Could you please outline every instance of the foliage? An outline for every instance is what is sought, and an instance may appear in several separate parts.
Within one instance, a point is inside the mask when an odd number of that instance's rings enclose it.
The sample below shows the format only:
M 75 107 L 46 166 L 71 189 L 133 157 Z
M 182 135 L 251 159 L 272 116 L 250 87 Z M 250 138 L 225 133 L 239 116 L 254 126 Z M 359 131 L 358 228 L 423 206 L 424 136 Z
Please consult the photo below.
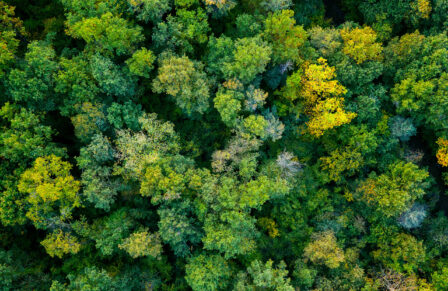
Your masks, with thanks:
M 336 127 L 349 123 L 352 119 L 356 117 L 356 113 L 348 113 L 344 111 L 342 103 L 344 99 L 333 98 L 329 98 L 324 101 L 319 101 L 316 105 L 311 112 L 311 118 L 307 125 L 308 125 L 308 129 L 312 135 L 319 137 L 327 130 Z
M 224 16 L 232 9 L 236 6 L 237 2 L 234 0 L 203 0 L 207 6 L 207 11 L 211 13 L 216 18 L 218 18 Z
M 47 42 L 39 41 L 33 41 L 28 45 L 28 49 L 25 55 L 25 60 L 20 67 L 14 69 L 10 72 L 6 86 L 12 99 L 16 102 L 24 102 L 28 107 L 35 108 L 39 108 L 42 110 L 51 110 L 55 108 L 56 104 L 53 91 L 54 77 L 57 67 L 55 60 L 56 55 L 54 49 Z
M 337 245 L 336 237 L 332 231 L 326 231 L 328 232 L 319 233 L 315 234 L 312 242 L 310 242 L 304 250 L 304 257 L 314 263 L 323 264 L 330 268 L 337 268 L 345 259 L 343 250 Z
M 17 106 L 6 102 L 0 111 L 3 122 L 2 132 L 0 135 L 0 156 L 12 163 L 22 163 L 26 160 L 33 160 L 39 157 L 51 154 L 52 153 L 60 155 L 64 154 L 63 149 L 57 147 L 57 145 L 51 141 L 55 132 L 52 128 L 41 123 L 42 116 L 37 115 L 30 111 L 23 108 L 19 110 Z
M 427 171 L 419 169 L 416 165 L 400 161 L 390 165 L 387 173 L 377 176 L 373 174 L 366 180 L 362 184 L 359 190 L 364 194 L 363 199 L 369 204 L 373 204 L 378 210 L 387 216 L 394 216 L 399 214 L 406 210 L 411 206 L 412 202 L 421 197 L 425 194 L 425 190 L 429 185 L 427 179 L 429 175 Z
M 124 19 L 107 12 L 99 17 L 87 18 L 68 26 L 67 34 L 75 38 L 83 39 L 88 45 L 96 47 L 101 51 L 108 52 L 113 52 L 119 55 L 127 54 L 143 39 L 142 30 L 140 27 L 132 25 Z
M 304 112 L 308 115 L 310 119 L 307 123 L 309 132 L 316 137 L 322 136 L 325 131 L 341 125 L 349 123 L 352 119 L 356 117 L 356 113 L 346 112 L 343 104 L 344 100 L 341 96 L 347 92 L 347 89 L 336 80 L 332 80 L 335 76 L 335 67 L 328 67 L 326 59 L 318 58 L 318 64 L 308 64 L 303 71 L 298 71 L 289 77 L 283 91 L 284 98 L 291 102 L 298 103 L 293 107 L 297 115 Z
M 272 44 L 272 58 L 275 63 L 283 63 L 289 60 L 297 62 L 300 60 L 300 55 L 298 52 L 305 42 L 307 35 L 302 26 L 297 26 L 293 17 L 295 13 L 291 10 L 283 10 L 276 12 L 266 19 L 264 34 L 266 40 Z
M 173 97 L 178 105 L 186 115 L 191 116 L 196 113 L 202 114 L 209 108 L 209 85 L 200 63 L 195 63 L 185 56 L 182 57 L 172 56 L 165 59 L 161 60 L 160 66 L 157 77 L 153 83 L 153 87 L 156 92 L 160 93 L 164 92 Z
M 248 290 L 260 288 L 266 289 L 277 290 L 291 291 L 295 289 L 290 285 L 290 280 L 291 279 L 287 278 L 288 272 L 286 269 L 286 266 L 284 262 L 280 262 L 277 269 L 273 268 L 273 264 L 272 260 L 268 260 L 265 264 L 255 259 L 248 268 L 247 273 L 249 274 L 240 273 L 238 277 L 238 281 L 236 282 L 235 289 L 240 290 Z
M 21 175 L 18 187 L 19 191 L 28 195 L 26 200 L 30 206 L 26 216 L 39 228 L 48 228 L 63 222 L 70 218 L 73 209 L 81 206 L 81 201 L 78 192 L 80 187 L 79 182 L 74 179 L 70 174 L 71 164 L 54 155 L 48 155 L 50 156 L 40 157 L 35 160 L 33 167 L 27 170 Z
M 193 290 L 219 290 L 225 288 L 229 283 L 231 272 L 230 266 L 228 264 L 220 255 L 208 255 L 200 254 L 200 255 L 192 257 L 188 262 L 186 266 L 186 276 L 185 278 Z
M 81 55 L 70 58 L 61 58 L 59 62 L 60 67 L 55 78 L 55 92 L 63 96 L 67 96 L 64 99 L 64 103 L 61 107 L 61 113 L 69 116 L 78 111 L 75 107 L 79 107 L 79 104 L 97 102 L 97 95 L 101 91 L 96 82 L 89 69 L 89 62 Z
M 129 10 L 136 14 L 138 20 L 146 22 L 151 21 L 155 23 L 160 22 L 164 14 L 170 10 L 171 6 L 170 1 L 166 0 L 159 0 L 155 1 L 151 0 L 128 0 Z
M 78 166 L 82 171 L 81 178 L 81 182 L 84 186 L 82 195 L 83 194 L 89 202 L 93 203 L 95 207 L 108 211 L 113 203 L 118 192 L 119 186 L 118 181 L 114 180 L 111 169 L 107 165 L 115 160 L 116 151 L 113 148 L 108 139 L 101 135 L 94 135 L 89 145 L 81 149 L 80 155 L 77 159 Z
M 51 287 L 50 291 L 69 290 L 94 290 L 103 291 L 110 290 L 116 290 L 116 285 L 112 278 L 105 270 L 99 269 L 95 267 L 87 267 L 77 276 L 73 275 L 69 276 L 70 283 L 67 287 L 63 285 L 57 281 L 54 281 Z
M 439 148 L 436 155 L 439 164 L 445 167 L 448 166 L 448 141 L 442 137 L 437 140 L 437 144 L 439 145 Z
M 411 235 L 401 233 L 390 238 L 388 242 L 379 244 L 379 249 L 373 252 L 374 258 L 381 261 L 386 266 L 395 270 L 398 272 L 404 272 L 402 271 L 411 272 L 417 270 L 418 266 L 424 262 L 426 258 L 425 250 L 422 243 L 418 241 Z
M 170 245 L 176 255 L 177 256 L 184 257 L 190 254 L 191 246 L 200 242 L 202 235 L 200 230 L 194 217 L 192 216 L 190 207 L 192 206 L 185 202 L 171 208 L 161 209 L 158 212 L 160 219 L 159 224 L 158 222 L 160 236 L 164 242 Z
M 226 78 L 235 78 L 246 84 L 251 82 L 259 74 L 264 72 L 271 58 L 272 49 L 268 44 L 259 37 L 255 37 L 251 38 L 242 38 L 235 41 L 235 48 L 233 54 L 233 60 L 230 62 L 223 63 L 223 71 Z
M 131 257 L 135 258 L 143 256 L 150 256 L 156 258 L 160 256 L 162 247 L 160 241 L 158 234 L 151 234 L 146 231 L 142 231 L 140 232 L 135 232 L 131 234 L 131 236 L 123 240 L 123 241 L 118 247 L 128 252 Z
M 128 65 L 130 72 L 134 75 L 148 78 L 149 76 L 149 72 L 153 69 L 153 65 L 155 58 L 155 57 L 151 51 L 146 49 L 147 48 L 141 48 L 141 49 L 134 52 L 131 58 L 126 61 L 127 66 Z
M 447 288 L 448 286 L 447 282 L 448 270 L 446 267 L 445 267 L 441 270 L 432 274 L 432 281 L 434 285 L 435 288 L 440 289 Z
M 345 54 L 349 56 L 355 60 L 358 65 L 366 61 L 379 60 L 381 59 L 382 48 L 381 43 L 376 43 L 377 36 L 374 30 L 368 26 L 363 28 L 357 28 L 350 30 L 346 28 L 341 30 L 341 36 L 344 42 L 344 45 L 342 50 Z
M 242 93 L 236 91 L 230 90 L 219 90 L 217 93 L 215 98 L 213 99 L 215 108 L 217 109 L 221 116 L 222 121 L 228 126 L 232 127 L 236 125 L 237 118 L 242 107 L 241 102 L 243 98 Z
M 105 117 L 102 111 L 97 105 L 86 102 L 77 107 L 78 114 L 70 118 L 74 127 L 75 135 L 80 141 L 85 143 L 89 141 L 92 136 L 100 133 L 103 128 L 104 130 L 104 121 Z
M 46 239 L 41 242 L 48 254 L 52 257 L 56 256 L 62 258 L 64 254 L 69 254 L 67 253 L 75 254 L 79 252 L 81 245 L 77 242 L 76 238 L 67 233 L 63 233 L 60 229 L 59 231 L 54 232 L 50 235 L 48 235 Z
M 265 9 L 269 11 L 273 11 L 274 12 L 280 10 L 289 9 L 293 4 L 291 0 L 264 0 L 263 2 L 262 0 L 261 6 Z
M 405 212 L 399 217 L 399 221 L 400 225 L 407 229 L 410 229 L 414 228 L 419 227 L 427 215 L 426 208 L 424 205 L 416 204 L 414 204 L 410 209 Z
M 0 290 L 201 290 L 447 290 L 448 228 L 446 188 L 448 179 L 448 0 L 338 0 L 80 0 L 0 0 L 0 143 Z
M 18 18 L 14 17 L 15 15 L 15 7 L 7 5 L 5 2 L 1 1 L 0 4 L 0 17 L 1 21 L 0 28 L 1 35 L 0 36 L 0 76 L 3 75 L 5 70 L 7 69 L 14 59 L 14 56 L 19 46 L 20 42 L 18 38 L 26 33 L 25 32 L 22 21 Z
M 406 119 L 400 116 L 396 116 L 390 120 L 390 130 L 392 135 L 398 138 L 402 141 L 409 141 L 410 137 L 415 135 L 416 133 L 416 129 L 412 123 L 412 119 Z
M 99 54 L 95 54 L 90 60 L 90 64 L 93 78 L 97 81 L 99 86 L 105 94 L 109 95 L 113 95 L 123 97 L 129 97 L 134 95 L 134 85 L 133 81 L 127 73 L 121 68 L 114 64 L 112 60 Z
M 152 36 L 154 46 L 160 51 L 167 49 L 184 53 L 192 53 L 195 46 L 204 44 L 208 39 L 208 34 L 210 30 L 207 20 L 207 15 L 203 9 L 199 8 L 196 10 L 178 9 L 176 15 L 177 16 L 169 15 L 166 21 L 160 22 L 158 23 L 157 27 Z

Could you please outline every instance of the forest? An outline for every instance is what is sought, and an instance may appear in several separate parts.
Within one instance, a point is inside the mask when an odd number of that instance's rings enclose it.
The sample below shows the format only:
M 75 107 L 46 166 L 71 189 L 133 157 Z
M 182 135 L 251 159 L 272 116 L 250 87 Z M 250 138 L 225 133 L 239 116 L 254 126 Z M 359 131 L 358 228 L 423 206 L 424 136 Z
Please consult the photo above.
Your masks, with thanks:
M 448 0 L 0 0 L 0 290 L 89 291 L 179 290 L 294 291 L 373 290 L 405 291 L 448 290 Z

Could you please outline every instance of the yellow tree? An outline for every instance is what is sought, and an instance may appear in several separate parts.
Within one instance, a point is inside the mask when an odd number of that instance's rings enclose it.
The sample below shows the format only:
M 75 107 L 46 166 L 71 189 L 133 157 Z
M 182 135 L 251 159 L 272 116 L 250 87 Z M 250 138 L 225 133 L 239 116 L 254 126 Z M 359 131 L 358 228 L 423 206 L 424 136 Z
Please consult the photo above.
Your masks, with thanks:
M 344 42 L 343 53 L 347 55 L 355 60 L 358 65 L 366 61 L 373 60 L 381 60 L 383 47 L 382 47 L 381 43 L 376 42 L 377 38 L 376 32 L 372 28 L 368 27 L 351 29 L 345 28 L 341 30 L 341 36 Z
M 427 0 L 416 0 L 413 4 L 412 2 L 412 7 L 415 11 L 421 18 L 428 19 L 430 15 L 432 10 L 431 1 Z
M 323 264 L 332 269 L 337 268 L 345 259 L 344 251 L 338 246 L 335 235 L 332 231 L 325 231 L 327 232 L 318 233 L 313 236 L 313 241 L 308 244 L 304 250 L 304 254 L 305 258 L 313 263 L 318 264 Z
M 4 70 L 14 61 L 15 54 L 19 46 L 19 35 L 26 35 L 23 25 L 22 21 L 18 18 L 14 17 L 15 13 L 15 7 L 9 6 L 4 2 L 0 0 L 0 76 L 4 74 Z
M 320 57 L 317 64 L 306 64 L 302 74 L 299 70 L 288 78 L 285 88 L 282 92 L 284 97 L 294 105 L 290 106 L 300 114 L 302 111 L 308 115 L 309 119 L 307 123 L 309 132 L 316 137 L 323 135 L 326 130 L 348 123 L 357 115 L 354 113 L 344 111 L 344 98 L 342 97 L 348 90 L 336 80 L 335 68 L 328 66 L 327 61 Z
M 331 152 L 329 156 L 321 157 L 320 159 L 322 162 L 322 169 L 328 171 L 330 179 L 334 181 L 339 181 L 342 173 L 348 171 L 350 175 L 361 166 L 363 162 L 363 158 L 360 152 L 356 148 L 350 147 L 346 147 L 343 149 L 337 149 Z
M 302 78 L 302 87 L 301 94 L 304 99 L 305 103 L 310 107 L 314 107 L 319 100 L 323 100 L 330 97 L 338 97 L 345 94 L 348 90 L 338 82 L 335 78 L 336 77 L 335 68 L 328 66 L 327 61 L 323 58 L 318 58 L 318 64 L 312 64 L 308 65 L 304 71 L 304 74 Z
M 438 146 L 439 146 L 436 156 L 438 160 L 438 163 L 444 167 L 447 167 L 448 165 L 448 140 L 447 140 L 443 138 L 439 138 L 437 141 Z
M 145 256 L 149 256 L 155 258 L 160 258 L 162 251 L 162 247 L 160 239 L 158 234 L 151 234 L 146 230 L 135 232 L 129 237 L 123 241 L 123 243 L 119 245 L 119 248 L 124 250 L 133 258 Z
M 21 176 L 18 186 L 19 191 L 28 195 L 26 200 L 29 204 L 29 208 L 26 215 L 38 228 L 47 228 L 48 226 L 60 223 L 71 217 L 71 209 L 82 206 L 78 193 L 80 186 L 80 182 L 75 180 L 70 174 L 71 164 L 54 155 L 50 155 L 45 157 L 40 157 L 35 160 L 33 167 L 25 171 Z M 59 211 L 59 215 L 53 215 Z
M 65 233 L 61 230 L 59 230 L 47 235 L 46 239 L 41 242 L 42 246 L 46 249 L 47 253 L 52 257 L 56 256 L 62 258 L 66 254 L 70 254 L 68 253 L 74 254 L 78 253 L 81 247 L 76 238 L 72 236 L 68 233 Z
M 326 130 L 345 124 L 349 123 L 352 119 L 356 117 L 356 113 L 346 112 L 343 108 L 343 98 L 330 98 L 323 101 L 319 101 L 317 104 L 312 110 L 311 118 L 307 123 L 309 132 L 313 135 L 317 137 L 323 135 Z

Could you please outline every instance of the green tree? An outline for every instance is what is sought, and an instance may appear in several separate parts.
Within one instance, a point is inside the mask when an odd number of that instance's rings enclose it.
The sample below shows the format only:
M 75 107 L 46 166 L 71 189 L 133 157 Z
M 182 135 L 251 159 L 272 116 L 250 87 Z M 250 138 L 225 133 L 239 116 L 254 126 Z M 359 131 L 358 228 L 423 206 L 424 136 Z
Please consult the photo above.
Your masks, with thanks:
M 68 277 L 71 283 L 67 286 L 62 284 L 57 281 L 54 281 L 50 289 L 51 291 L 74 290 L 92 290 L 96 291 L 117 290 L 117 286 L 111 275 L 109 275 L 105 270 L 94 267 L 86 267 L 80 272 L 76 276 L 71 273 Z
M 226 78 L 235 78 L 246 84 L 252 82 L 258 74 L 263 73 L 271 59 L 272 50 L 270 46 L 259 37 L 255 37 L 251 38 L 243 38 L 235 41 L 235 49 L 233 53 L 233 60 L 230 62 L 225 62 L 223 65 L 223 71 Z
M 203 71 L 203 64 L 195 62 L 185 56 L 181 57 L 173 56 L 160 60 L 160 65 L 157 76 L 153 83 L 153 88 L 156 92 L 160 93 L 164 92 L 172 97 L 185 114 L 191 117 L 195 114 L 202 114 L 207 111 L 209 106 L 210 88 L 209 82 L 206 75 Z
M 207 42 L 210 29 L 207 19 L 207 15 L 203 9 L 199 8 L 196 10 L 178 9 L 176 12 L 176 16 L 170 15 L 168 16 L 166 21 L 159 22 L 152 36 L 152 38 L 155 48 L 160 51 L 169 49 L 181 53 L 187 53 L 192 54 L 194 51 L 196 46 L 205 44 Z
M 0 1 L 0 68 L 0 77 L 4 74 L 6 69 L 13 63 L 14 57 L 18 49 L 20 42 L 18 37 L 25 35 L 25 32 L 22 21 L 18 18 L 14 17 L 15 15 L 15 7 L 7 5 L 4 1 Z
M 129 10 L 136 14 L 136 18 L 140 21 L 157 23 L 161 21 L 164 14 L 168 12 L 171 8 L 171 4 L 169 0 L 128 0 Z
M 401 161 L 393 163 L 389 167 L 388 172 L 384 173 L 379 176 L 373 173 L 367 180 L 363 181 L 359 189 L 363 195 L 363 200 L 374 207 L 383 214 L 389 217 L 399 215 L 410 207 L 415 200 L 422 197 L 430 184 L 428 179 L 429 175 L 427 171 L 419 168 L 414 164 Z
M 123 243 L 131 234 L 132 227 L 137 225 L 133 218 L 129 214 L 129 208 L 120 208 L 112 213 L 94 221 L 93 224 L 89 225 L 84 221 L 78 221 L 72 224 L 74 231 L 81 236 L 92 240 L 95 242 L 95 246 L 99 251 L 102 256 L 110 257 L 112 255 L 117 253 L 119 249 L 119 245 Z
M 160 221 L 158 223 L 160 235 L 164 243 L 169 244 L 173 250 L 176 256 L 185 257 L 190 254 L 190 251 L 192 247 L 200 242 L 202 237 L 202 232 L 197 220 L 192 214 L 193 206 L 185 200 L 170 207 L 165 207 L 158 210 L 158 213 L 160 217 Z
M 297 26 L 294 17 L 294 12 L 291 10 L 280 10 L 269 16 L 265 21 L 265 29 L 262 36 L 271 44 L 272 50 L 272 61 L 278 64 L 289 61 L 300 62 L 300 49 L 306 41 L 307 35 L 302 26 Z
M 63 156 L 65 152 L 63 148 L 59 148 L 56 144 L 52 142 L 52 138 L 56 132 L 51 127 L 43 124 L 41 115 L 35 114 L 29 110 L 20 107 L 14 104 L 5 103 L 0 110 L 0 116 L 2 119 L 2 131 L 0 135 L 0 156 L 12 163 L 20 164 L 24 165 L 25 161 L 30 161 L 42 156 L 48 155 L 52 153 Z
M 104 93 L 108 95 L 126 98 L 132 97 L 135 93 L 135 89 L 136 85 L 134 80 L 125 69 L 125 67 L 121 67 L 115 64 L 114 64 L 112 60 L 99 54 L 95 54 L 95 55 L 91 57 L 90 62 L 91 72 L 93 77 L 98 83 L 98 85 Z
M 238 120 L 237 119 L 242 108 L 241 102 L 244 96 L 241 92 L 231 90 L 227 90 L 221 87 L 216 94 L 216 96 L 213 100 L 214 102 L 214 106 L 220 114 L 222 120 L 227 126 L 232 127 L 236 126 Z
M 143 176 L 148 165 L 158 160 L 160 156 L 177 154 L 180 150 L 179 137 L 174 130 L 174 125 L 169 122 L 163 122 L 157 119 L 157 114 L 152 114 L 144 115 L 139 118 L 139 123 L 142 131 L 134 132 L 128 129 L 118 131 L 116 141 L 116 149 L 119 155 L 121 163 L 115 169 L 117 173 L 122 175 L 126 179 L 135 179 L 137 180 Z
M 83 188 L 82 194 L 86 197 L 87 201 L 93 203 L 95 207 L 109 211 L 111 206 L 115 200 L 121 185 L 117 178 L 113 176 L 113 170 L 112 166 L 115 159 L 116 152 L 107 138 L 101 135 L 94 135 L 88 146 L 81 148 L 80 155 L 77 159 L 78 166 L 82 170 L 81 181 Z
M 12 99 L 16 102 L 24 103 L 31 108 L 37 108 L 40 110 L 54 110 L 58 102 L 55 97 L 53 89 L 54 83 L 54 79 L 58 66 L 56 60 L 56 54 L 53 48 L 48 42 L 38 41 L 33 41 L 28 46 L 24 61 L 20 67 L 12 70 L 8 76 L 8 80 L 6 86 Z
M 207 44 L 207 52 L 205 57 L 206 69 L 209 74 L 216 76 L 220 80 L 224 79 L 224 63 L 228 63 L 232 62 L 233 58 L 234 42 L 231 38 L 224 35 L 222 35 L 218 38 L 211 36 Z
M 59 69 L 55 77 L 55 85 L 54 89 L 56 93 L 60 95 L 63 100 L 63 103 L 60 108 L 63 115 L 72 116 L 77 111 L 76 108 L 80 104 L 87 102 L 91 103 L 97 101 L 100 90 L 96 81 L 91 74 L 89 63 L 83 55 L 78 55 L 71 58 L 62 57 L 59 62 Z
M 128 66 L 130 72 L 134 75 L 147 78 L 149 77 L 149 73 L 153 68 L 153 64 L 155 60 L 155 57 L 151 51 L 146 49 L 147 48 L 142 48 L 133 53 L 132 57 L 125 62 Z
M 143 115 L 142 105 L 134 103 L 130 101 L 128 101 L 123 104 L 113 102 L 107 109 L 107 121 L 116 129 L 123 129 L 128 128 L 134 131 L 137 131 L 141 129 L 139 122 L 139 118 Z
M 133 25 L 124 19 L 114 15 L 110 11 L 98 17 L 84 18 L 82 20 L 72 24 L 68 24 L 67 34 L 78 39 L 83 39 L 92 50 L 107 53 L 114 53 L 118 55 L 129 54 L 136 48 L 137 44 L 143 40 L 142 30 L 141 27 Z
M 238 280 L 234 288 L 237 290 L 247 290 L 262 289 L 275 290 L 290 291 L 294 290 L 293 286 L 290 283 L 290 279 L 286 277 L 288 276 L 288 272 L 286 269 L 286 265 L 283 261 L 278 264 L 278 268 L 273 268 L 273 261 L 269 260 L 264 264 L 258 260 L 254 260 L 247 269 L 247 273 L 240 273 L 238 276 Z
M 263 139 L 266 137 L 266 129 L 268 125 L 268 122 L 263 116 L 259 115 L 249 115 L 248 117 L 244 119 L 243 124 L 245 130 L 251 134 L 252 134 Z
M 398 272 L 403 272 L 405 271 L 411 273 L 416 271 L 420 265 L 424 263 L 426 259 L 425 249 L 422 242 L 417 240 L 414 236 L 402 233 L 392 237 L 386 242 L 380 242 L 378 250 L 373 251 L 373 255 L 375 259 L 381 261 L 384 265 L 397 271 Z
M 266 10 L 274 12 L 289 9 L 293 5 L 293 1 L 289 0 L 264 0 L 261 2 L 261 6 Z
M 442 290 L 448 288 L 448 268 L 444 267 L 439 271 L 435 272 L 432 275 L 432 282 L 437 290 Z
M 229 285 L 232 272 L 229 265 L 224 258 L 219 255 L 212 255 L 200 254 L 189 259 L 189 260 L 185 267 L 186 271 L 186 276 L 185 278 L 187 282 L 193 290 L 220 290 L 224 289 Z
M 87 102 L 80 104 L 78 104 L 73 108 L 79 112 L 70 118 L 74 128 L 75 135 L 81 142 L 85 143 L 89 142 L 92 136 L 100 133 L 106 129 L 105 117 L 100 104 L 94 104 Z
M 203 0 L 207 6 L 207 11 L 211 13 L 212 13 L 213 17 L 218 18 L 227 15 L 229 11 L 235 7 L 237 3 L 237 1 L 233 0 Z
M 202 240 L 204 244 L 204 249 L 209 250 L 217 250 L 224 254 L 226 259 L 234 257 L 238 255 L 247 255 L 253 253 L 256 248 L 256 242 L 255 240 L 259 234 L 256 229 L 255 224 L 256 220 L 244 212 L 236 211 L 229 211 L 221 213 L 219 220 L 218 220 L 212 216 L 207 217 L 204 223 L 204 227 L 205 235 Z

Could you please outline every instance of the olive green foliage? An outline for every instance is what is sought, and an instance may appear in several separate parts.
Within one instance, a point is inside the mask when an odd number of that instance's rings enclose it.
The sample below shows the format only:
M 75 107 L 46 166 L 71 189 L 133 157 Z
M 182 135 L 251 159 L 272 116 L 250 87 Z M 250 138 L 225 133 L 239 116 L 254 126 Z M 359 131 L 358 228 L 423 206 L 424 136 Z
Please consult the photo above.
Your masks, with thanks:
M 142 231 L 140 232 L 136 232 L 132 234 L 127 239 L 123 240 L 123 243 L 119 245 L 119 248 L 124 250 L 129 253 L 131 257 L 135 258 L 143 256 L 150 256 L 155 258 L 160 257 L 162 245 L 161 247 L 159 236 L 156 234 L 151 234 L 146 231 Z
M 193 290 L 219 290 L 225 288 L 228 286 L 231 273 L 230 265 L 219 255 L 209 255 L 209 256 L 201 254 L 190 259 L 186 266 L 186 278 L 185 278 Z
M 130 59 L 125 62 L 128 66 L 131 73 L 137 76 L 144 77 L 149 77 L 149 72 L 153 69 L 153 65 L 155 58 L 152 52 L 146 49 L 147 48 L 142 48 L 134 53 Z
M 255 37 L 251 38 L 246 38 L 238 39 L 235 43 L 235 47 L 232 60 L 223 64 L 224 74 L 226 78 L 236 78 L 244 83 L 250 83 L 256 76 L 264 71 L 271 58 L 272 49 L 268 44 L 259 37 Z
M 290 280 L 291 279 L 287 278 L 288 272 L 285 263 L 281 262 L 277 268 L 279 269 L 273 268 L 273 263 L 271 259 L 264 264 L 258 260 L 254 260 L 248 268 L 247 273 L 239 273 L 238 280 L 235 286 L 235 289 L 240 290 L 248 290 L 261 288 L 264 289 L 278 290 L 291 291 L 295 289 L 290 285 Z
M 1 1 L 0 4 L 0 20 L 1 18 L 0 30 L 1 34 L 0 39 L 0 44 L 1 48 L 0 53 L 0 76 L 4 74 L 4 72 L 13 61 L 14 60 L 14 56 L 20 44 L 19 37 L 25 34 L 22 21 L 18 18 L 14 17 L 15 15 L 15 7 L 7 5 L 5 2 Z
M 124 19 L 107 12 L 99 17 L 95 17 L 84 19 L 68 27 L 67 33 L 73 37 L 83 39 L 87 45 L 92 46 L 99 47 L 100 51 L 109 52 L 113 52 L 119 55 L 129 53 L 135 46 L 139 42 L 143 40 L 142 32 L 140 27 L 132 25 Z
M 337 268 L 344 260 L 344 254 L 337 244 L 336 239 L 333 232 L 323 232 L 315 235 L 312 242 L 308 244 L 304 251 L 304 256 L 312 262 L 315 263 L 320 263 L 325 265 L 330 268 Z
M 62 223 L 71 217 L 71 213 L 74 208 L 81 206 L 81 202 L 78 193 L 80 187 L 79 182 L 74 179 L 70 174 L 71 164 L 52 154 L 52 155 L 37 158 L 31 168 L 22 173 L 18 186 L 18 190 L 23 193 L 27 194 L 26 200 L 29 205 L 29 209 L 26 215 L 38 228 L 43 228 L 52 227 L 54 223 L 57 225 Z
M 425 190 L 429 185 L 427 179 L 429 175 L 426 170 L 421 170 L 415 165 L 411 163 L 398 162 L 391 165 L 388 172 L 377 177 L 373 175 L 362 183 L 361 189 L 367 202 L 376 206 L 380 212 L 387 216 L 391 216 L 399 214 L 408 209 L 415 199 L 420 198 L 425 194 Z
M 202 64 L 191 61 L 188 57 L 184 56 L 183 57 L 171 56 L 161 61 L 157 77 L 153 83 L 154 90 L 159 93 L 164 92 L 175 99 L 176 104 L 181 108 L 183 112 L 189 116 L 191 116 L 196 113 L 202 114 L 209 108 L 209 95 L 210 97 L 209 86 L 210 86 L 204 73 Z

